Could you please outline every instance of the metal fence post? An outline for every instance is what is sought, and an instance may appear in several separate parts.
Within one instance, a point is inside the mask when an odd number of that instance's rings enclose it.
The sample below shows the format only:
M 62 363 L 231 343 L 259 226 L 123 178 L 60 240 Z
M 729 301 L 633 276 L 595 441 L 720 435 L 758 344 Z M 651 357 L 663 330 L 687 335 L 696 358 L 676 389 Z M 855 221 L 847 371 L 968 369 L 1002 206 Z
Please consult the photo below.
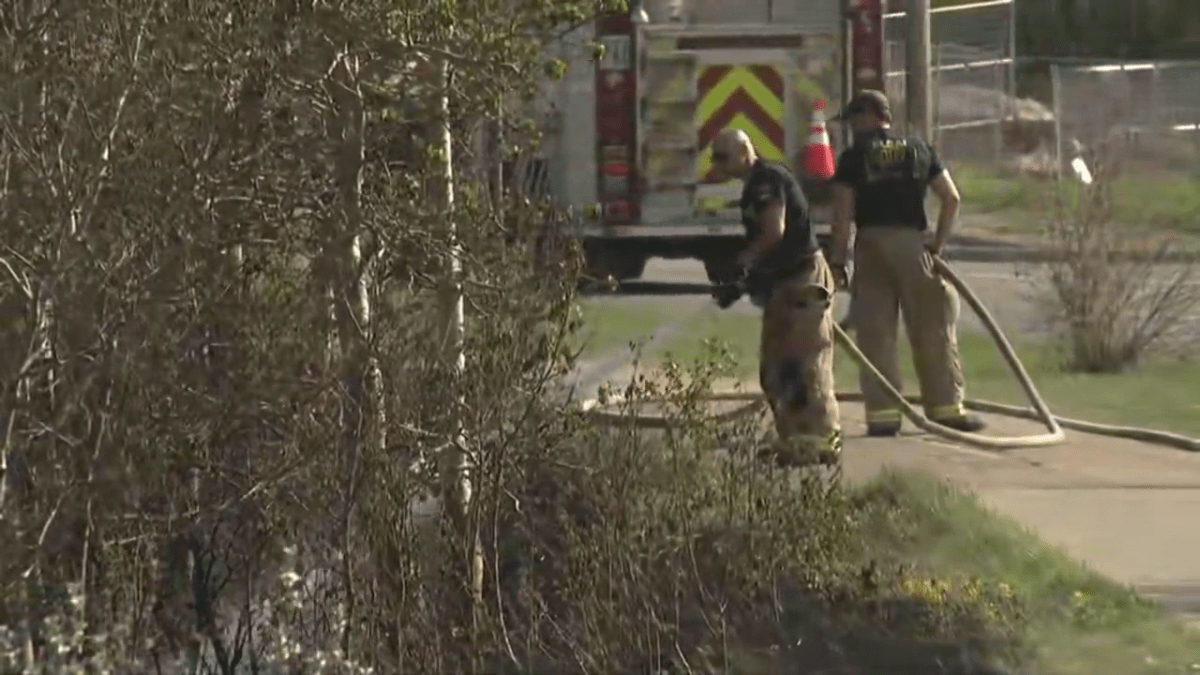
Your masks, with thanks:
M 1058 64 L 1051 64 L 1052 108 L 1054 119 L 1055 149 L 1055 176 L 1060 182 L 1064 167 L 1063 158 L 1062 118 L 1061 101 L 1060 68 Z
M 932 49 L 934 54 L 933 85 L 933 123 L 934 143 L 940 155 L 944 152 L 943 145 L 943 131 L 941 123 L 942 49 L 940 44 L 933 44 Z
M 1011 118 L 1014 123 L 1018 120 L 1018 113 L 1016 81 L 1017 77 L 1016 69 L 1017 57 L 1016 36 L 1017 16 L 1016 12 L 1017 0 L 1013 0 L 1010 5 L 1009 17 L 1007 26 L 1008 38 L 1008 47 L 1006 56 L 1009 60 L 1007 70 L 1008 80 L 1006 84 L 1009 98 L 1007 103 L 1010 107 Z

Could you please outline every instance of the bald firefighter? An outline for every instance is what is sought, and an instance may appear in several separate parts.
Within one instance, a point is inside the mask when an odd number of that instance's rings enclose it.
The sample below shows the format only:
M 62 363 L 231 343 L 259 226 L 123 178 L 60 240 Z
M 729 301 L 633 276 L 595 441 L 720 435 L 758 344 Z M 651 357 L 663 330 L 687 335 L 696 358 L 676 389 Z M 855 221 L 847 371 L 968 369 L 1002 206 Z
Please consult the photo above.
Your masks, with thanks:
M 744 180 L 740 206 L 748 244 L 736 259 L 753 304 L 764 308 L 760 348 L 760 385 L 770 405 L 781 446 L 780 461 L 837 463 L 842 445 L 838 405 L 835 395 L 833 372 L 833 320 L 830 313 L 836 280 L 818 247 L 810 222 L 807 201 L 796 179 L 783 165 L 761 159 L 744 130 L 726 129 L 712 143 L 712 164 L 726 178 Z M 721 302 L 722 308 L 731 305 L 737 294 Z
M 833 181 L 835 218 L 830 256 L 832 266 L 844 270 L 852 220 L 856 228 L 854 251 L 854 275 L 850 284 L 853 319 L 859 349 L 898 390 L 901 386 L 897 349 L 898 315 L 902 313 L 912 351 L 925 412 L 930 419 L 954 429 L 975 432 L 985 427 L 983 421 L 964 411 L 964 382 L 956 336 L 959 299 L 953 288 L 935 272 L 933 259 L 943 248 L 957 214 L 960 197 L 953 180 L 930 145 L 918 137 L 897 135 L 890 128 L 892 117 L 888 99 L 882 92 L 867 90 L 856 95 L 835 119 L 849 124 L 853 132 L 853 144 L 841 154 Z M 868 432 L 870 436 L 895 436 L 901 429 L 901 412 L 870 374 L 860 369 L 860 384 L 865 403 Z M 930 236 L 925 208 L 926 192 L 931 186 L 941 205 L 935 231 Z

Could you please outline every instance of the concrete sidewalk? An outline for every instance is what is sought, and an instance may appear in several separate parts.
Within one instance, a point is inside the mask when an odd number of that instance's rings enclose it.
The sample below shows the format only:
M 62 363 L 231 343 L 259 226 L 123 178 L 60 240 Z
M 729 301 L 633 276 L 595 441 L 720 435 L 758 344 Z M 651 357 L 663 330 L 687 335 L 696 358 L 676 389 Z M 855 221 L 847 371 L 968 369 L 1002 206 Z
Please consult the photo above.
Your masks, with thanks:
M 886 468 L 921 470 L 971 490 L 993 509 L 1019 522 L 1105 576 L 1134 586 L 1139 592 L 1180 613 L 1188 622 L 1200 627 L 1200 455 L 1117 439 L 1068 431 L 1068 443 L 1059 447 L 995 452 L 967 448 L 913 431 L 897 439 L 866 439 L 861 405 L 843 405 L 844 426 L 847 436 L 844 464 L 847 479 L 864 482 Z M 1014 436 L 1042 433 L 1038 424 L 1001 417 L 989 417 L 989 435 Z

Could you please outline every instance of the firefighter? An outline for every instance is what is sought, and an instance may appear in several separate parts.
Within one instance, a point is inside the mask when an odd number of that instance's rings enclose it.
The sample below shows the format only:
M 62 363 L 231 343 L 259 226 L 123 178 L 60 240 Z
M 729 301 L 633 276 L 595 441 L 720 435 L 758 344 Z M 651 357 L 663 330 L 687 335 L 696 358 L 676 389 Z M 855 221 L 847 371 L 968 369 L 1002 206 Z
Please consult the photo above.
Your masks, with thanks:
M 737 267 L 754 304 L 764 308 L 760 348 L 759 383 L 770 405 L 782 449 L 776 459 L 785 462 L 816 460 L 831 465 L 839 459 L 842 442 L 833 373 L 833 320 L 830 313 L 836 280 L 816 242 L 810 222 L 807 201 L 796 179 L 783 165 L 761 159 L 744 130 L 726 128 L 712 142 L 712 164 L 725 177 L 744 181 L 740 205 L 748 245 L 737 255 Z
M 830 256 L 833 269 L 845 271 L 852 220 L 856 227 L 853 280 L 849 281 L 854 328 L 860 350 L 898 390 L 901 386 L 897 348 L 898 313 L 902 313 L 912 351 L 926 415 L 932 420 L 956 430 L 975 432 L 985 427 L 981 419 L 964 411 L 964 382 L 956 336 L 959 300 L 955 290 L 934 270 L 933 257 L 941 253 L 958 211 L 960 197 L 954 182 L 929 143 L 919 138 L 897 134 L 890 127 L 892 116 L 888 98 L 879 91 L 865 90 L 856 95 L 835 119 L 850 124 L 854 143 L 841 154 L 833 181 L 835 217 Z M 859 370 L 869 436 L 894 436 L 901 430 L 901 411 L 866 370 Z M 941 203 L 935 231 L 930 236 L 924 200 L 930 186 Z

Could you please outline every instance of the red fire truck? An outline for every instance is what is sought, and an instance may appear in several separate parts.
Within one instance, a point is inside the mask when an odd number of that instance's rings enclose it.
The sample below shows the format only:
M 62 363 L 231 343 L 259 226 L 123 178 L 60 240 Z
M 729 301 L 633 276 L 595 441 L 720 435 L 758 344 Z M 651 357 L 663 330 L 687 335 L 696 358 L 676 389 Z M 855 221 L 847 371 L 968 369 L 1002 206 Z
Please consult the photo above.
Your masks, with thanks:
M 622 281 L 639 277 L 650 257 L 699 259 L 713 282 L 727 279 L 744 237 L 736 202 L 741 192 L 740 181 L 724 182 L 712 171 L 710 142 L 719 130 L 732 125 L 748 132 L 762 157 L 787 163 L 801 180 L 811 204 L 819 238 L 827 237 L 830 213 L 827 182 L 804 176 L 802 158 L 809 133 L 812 112 L 819 102 L 826 111 L 839 109 L 847 91 L 865 88 L 883 89 L 882 0 L 695 0 L 684 8 L 635 5 L 631 12 L 606 16 L 576 31 L 563 50 L 569 73 L 555 101 L 557 123 L 549 142 L 547 186 L 552 198 L 572 214 L 570 227 L 582 238 L 587 261 L 594 271 Z M 830 128 L 835 153 L 843 143 L 841 129 Z M 599 59 L 588 45 L 599 43 Z

